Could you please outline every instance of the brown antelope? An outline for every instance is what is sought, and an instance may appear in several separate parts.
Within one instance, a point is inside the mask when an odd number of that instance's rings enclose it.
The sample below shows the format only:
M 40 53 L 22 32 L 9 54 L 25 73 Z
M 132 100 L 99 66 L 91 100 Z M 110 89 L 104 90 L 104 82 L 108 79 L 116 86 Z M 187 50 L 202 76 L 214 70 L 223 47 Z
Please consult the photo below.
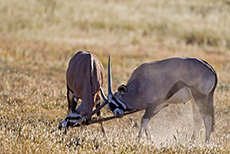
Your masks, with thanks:
M 100 105 L 100 98 L 99 93 L 100 89 L 103 84 L 104 69 L 101 63 L 97 57 L 94 54 L 87 51 L 79 51 L 73 56 L 69 62 L 69 64 L 66 75 L 67 85 L 67 94 L 68 104 L 67 117 L 70 118 L 70 119 L 67 123 L 66 119 L 62 122 L 59 125 L 59 129 L 67 127 L 68 124 L 75 123 L 77 120 L 91 112 L 95 104 Z M 77 103 L 80 98 L 82 101 L 78 108 L 76 110 Z M 73 120 L 71 120 L 72 117 Z
M 215 70 L 205 61 L 195 58 L 172 58 L 149 63 L 145 63 L 135 69 L 126 85 L 121 85 L 115 94 L 112 93 L 111 76 L 111 71 L 109 74 L 109 85 L 108 106 L 113 112 L 115 116 L 122 117 L 125 111 L 140 110 L 146 110 L 141 120 L 141 127 L 138 136 L 139 141 L 144 131 L 145 131 L 147 138 L 147 125 L 152 117 L 162 109 L 170 104 L 179 103 L 185 103 L 192 99 L 194 126 L 192 138 L 193 141 L 199 132 L 203 119 L 206 130 L 206 134 L 205 141 L 208 142 L 212 131 L 214 131 L 214 126 L 215 122 L 214 117 L 213 95 L 217 84 L 217 76 Z M 110 69 L 110 58 L 109 60 L 109 71 Z

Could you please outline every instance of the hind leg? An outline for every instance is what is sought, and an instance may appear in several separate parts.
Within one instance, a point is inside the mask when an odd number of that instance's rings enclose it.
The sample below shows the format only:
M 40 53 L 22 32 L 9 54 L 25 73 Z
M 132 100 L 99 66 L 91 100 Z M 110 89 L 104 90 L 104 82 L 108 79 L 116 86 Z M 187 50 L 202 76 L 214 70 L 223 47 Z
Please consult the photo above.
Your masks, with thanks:
M 209 94 L 207 101 L 207 109 L 206 114 L 204 114 L 203 118 L 206 130 L 206 137 L 205 141 L 208 142 L 209 142 L 211 134 L 214 130 L 215 121 L 214 114 L 214 109 L 213 98 L 213 94 Z
M 199 109 L 197 105 L 193 99 L 192 102 L 192 107 L 193 115 L 194 125 L 194 129 L 191 139 L 192 143 L 199 134 L 201 128 L 202 122 L 202 118 L 200 114 Z
M 207 97 L 201 97 L 203 98 L 195 99 L 195 100 L 197 104 L 199 107 L 199 109 L 203 119 L 206 131 L 205 140 L 205 142 L 209 142 L 211 134 L 214 129 L 213 130 L 214 122 L 214 112 L 213 101 L 209 101 L 211 100 Z
M 210 138 L 212 131 L 212 117 L 209 115 L 205 115 L 203 118 L 206 130 L 206 134 L 205 141 L 207 143 L 209 143 Z

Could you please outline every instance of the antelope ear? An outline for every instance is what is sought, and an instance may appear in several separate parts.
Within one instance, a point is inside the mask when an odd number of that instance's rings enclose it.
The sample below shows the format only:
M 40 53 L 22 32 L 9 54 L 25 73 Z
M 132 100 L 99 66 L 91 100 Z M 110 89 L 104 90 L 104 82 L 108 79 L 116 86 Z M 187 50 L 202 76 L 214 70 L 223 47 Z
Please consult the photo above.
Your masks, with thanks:
M 118 87 L 118 92 L 120 96 L 126 93 L 127 93 L 128 89 L 127 88 L 123 83 L 122 85 Z

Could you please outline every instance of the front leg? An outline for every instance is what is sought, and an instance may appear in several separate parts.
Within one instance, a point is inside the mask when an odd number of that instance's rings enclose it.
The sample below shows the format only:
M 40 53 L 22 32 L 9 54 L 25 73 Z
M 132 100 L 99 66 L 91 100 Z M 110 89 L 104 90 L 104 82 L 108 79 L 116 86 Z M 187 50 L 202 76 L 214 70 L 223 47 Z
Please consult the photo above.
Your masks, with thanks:
M 142 117 L 141 122 L 141 126 L 140 130 L 138 134 L 138 144 L 140 142 L 140 138 L 141 138 L 144 131 L 146 132 L 146 137 L 149 138 L 148 135 L 147 130 L 147 126 L 150 120 L 151 119 L 147 118 Z
M 145 113 L 142 118 L 141 121 L 141 126 L 140 130 L 138 134 L 138 142 L 139 142 L 141 137 L 142 137 L 143 132 L 145 131 L 147 139 L 151 139 L 147 131 L 147 126 L 151 118 L 160 111 L 163 107 L 161 109 L 161 104 L 160 107 L 156 105 L 159 104 L 163 103 L 163 100 L 165 99 L 160 99 L 156 101 L 154 103 L 148 104 L 146 108 Z

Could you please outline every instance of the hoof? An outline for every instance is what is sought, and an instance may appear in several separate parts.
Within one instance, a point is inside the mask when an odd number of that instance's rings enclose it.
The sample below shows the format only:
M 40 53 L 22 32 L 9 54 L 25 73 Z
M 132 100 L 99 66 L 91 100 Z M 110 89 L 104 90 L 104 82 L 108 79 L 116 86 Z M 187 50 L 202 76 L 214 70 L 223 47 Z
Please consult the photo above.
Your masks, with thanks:
M 59 124 L 58 129 L 60 130 L 67 127 L 68 126 L 68 122 L 65 120 L 63 121 Z

